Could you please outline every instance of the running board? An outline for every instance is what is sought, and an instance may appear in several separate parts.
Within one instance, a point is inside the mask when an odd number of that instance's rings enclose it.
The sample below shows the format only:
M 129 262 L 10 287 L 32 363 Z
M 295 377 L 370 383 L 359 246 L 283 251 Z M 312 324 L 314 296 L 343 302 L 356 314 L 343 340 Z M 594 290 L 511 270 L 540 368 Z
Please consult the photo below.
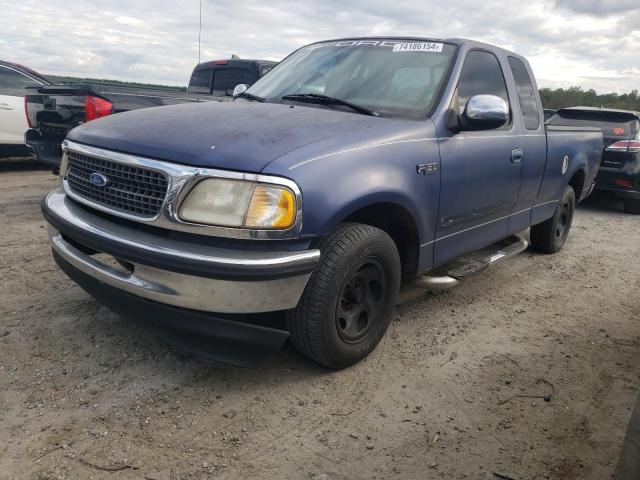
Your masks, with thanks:
M 424 275 L 414 280 L 413 285 L 435 291 L 445 290 L 453 287 L 459 284 L 462 280 L 485 270 L 489 267 L 503 261 L 520 253 L 528 248 L 528 242 L 522 238 L 517 236 L 513 236 L 494 245 L 498 249 L 491 253 L 481 258 L 474 259 L 464 264 L 448 270 L 445 275 L 439 276 Z

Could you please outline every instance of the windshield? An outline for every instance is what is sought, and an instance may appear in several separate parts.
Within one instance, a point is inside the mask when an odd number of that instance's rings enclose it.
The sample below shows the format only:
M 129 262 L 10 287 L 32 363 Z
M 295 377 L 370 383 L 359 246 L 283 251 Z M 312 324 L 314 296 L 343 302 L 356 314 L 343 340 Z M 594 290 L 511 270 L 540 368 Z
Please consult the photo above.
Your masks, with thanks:
M 248 90 L 250 94 L 264 98 L 270 102 L 281 102 L 284 95 L 311 94 L 333 97 L 370 110 L 382 115 L 418 118 L 424 117 L 431 109 L 438 96 L 455 50 L 455 45 L 423 41 L 395 40 L 354 40 L 318 43 L 304 47 L 292 54 Z

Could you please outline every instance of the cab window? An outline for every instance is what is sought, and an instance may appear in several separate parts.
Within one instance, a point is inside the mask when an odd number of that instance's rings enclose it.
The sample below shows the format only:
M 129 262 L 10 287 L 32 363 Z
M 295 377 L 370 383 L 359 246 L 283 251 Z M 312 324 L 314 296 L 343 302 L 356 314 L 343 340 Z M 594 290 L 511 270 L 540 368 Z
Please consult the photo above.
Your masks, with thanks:
M 0 88 L 5 90 L 8 89 L 18 89 L 23 88 L 29 86 L 35 86 L 40 84 L 31 78 L 16 71 L 6 67 L 0 66 Z
M 529 130 L 537 130 L 540 124 L 540 114 L 534 88 L 531 79 L 524 63 L 520 60 L 514 57 L 509 57 L 508 61 L 515 81 L 519 102 L 520 108 L 522 112 L 525 128 Z
M 209 94 L 211 90 L 211 83 L 212 69 L 208 68 L 209 69 L 204 69 L 196 70 L 193 74 L 189 83 L 188 92 L 194 93 Z
M 462 114 L 467 103 L 470 98 L 476 95 L 494 95 L 504 99 L 508 106 L 510 104 L 506 84 L 502 69 L 496 56 L 489 52 L 477 50 L 473 50 L 467 54 L 460 77 L 457 89 L 458 113 Z M 511 123 L 509 119 L 507 126 Z

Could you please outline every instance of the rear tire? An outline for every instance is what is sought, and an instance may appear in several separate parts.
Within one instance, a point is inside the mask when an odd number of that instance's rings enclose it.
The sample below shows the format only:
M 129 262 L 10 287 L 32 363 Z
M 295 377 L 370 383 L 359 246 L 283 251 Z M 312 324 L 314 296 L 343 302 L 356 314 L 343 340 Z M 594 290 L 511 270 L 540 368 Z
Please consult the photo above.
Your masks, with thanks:
M 372 226 L 356 223 L 343 223 L 320 243 L 321 256 L 319 262 L 311 276 L 298 306 L 287 314 L 287 322 L 293 344 L 305 356 L 329 368 L 340 369 L 352 365 L 365 357 L 373 350 L 384 334 L 394 315 L 401 279 L 400 259 L 395 243 L 384 231 Z
M 565 243 L 570 231 L 574 214 L 576 202 L 575 193 L 571 186 L 567 186 L 557 206 L 553 217 L 539 224 L 532 226 L 530 232 L 531 245 L 533 249 L 543 253 L 555 253 L 561 250 Z
M 624 202 L 624 211 L 627 213 L 635 215 L 639 215 L 640 213 L 640 199 L 625 199 Z

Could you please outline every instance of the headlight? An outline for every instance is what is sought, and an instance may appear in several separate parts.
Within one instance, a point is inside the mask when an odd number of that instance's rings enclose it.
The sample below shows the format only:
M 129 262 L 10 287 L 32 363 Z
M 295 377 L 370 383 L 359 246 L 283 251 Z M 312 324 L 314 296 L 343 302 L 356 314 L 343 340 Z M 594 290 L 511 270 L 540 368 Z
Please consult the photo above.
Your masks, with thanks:
M 294 193 L 286 187 L 277 185 L 259 183 L 248 181 L 217 178 L 208 178 L 197 183 L 182 202 L 179 209 L 179 218 L 184 221 L 209 225 L 242 228 L 267 229 L 287 229 L 294 224 L 296 216 L 296 201 Z

